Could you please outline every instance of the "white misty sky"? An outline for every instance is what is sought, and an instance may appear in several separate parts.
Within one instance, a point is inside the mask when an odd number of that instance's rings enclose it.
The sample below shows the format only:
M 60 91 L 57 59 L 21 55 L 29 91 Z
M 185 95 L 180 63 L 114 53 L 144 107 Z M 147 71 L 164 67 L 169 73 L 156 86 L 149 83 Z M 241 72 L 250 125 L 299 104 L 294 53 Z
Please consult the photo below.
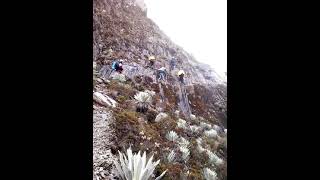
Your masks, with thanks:
M 223 76 L 227 69 L 227 0 L 145 0 L 148 10 L 148 17 L 155 21 L 160 28 L 176 43 L 181 46 L 187 51 L 195 56 L 198 61 L 208 64 L 218 73 Z

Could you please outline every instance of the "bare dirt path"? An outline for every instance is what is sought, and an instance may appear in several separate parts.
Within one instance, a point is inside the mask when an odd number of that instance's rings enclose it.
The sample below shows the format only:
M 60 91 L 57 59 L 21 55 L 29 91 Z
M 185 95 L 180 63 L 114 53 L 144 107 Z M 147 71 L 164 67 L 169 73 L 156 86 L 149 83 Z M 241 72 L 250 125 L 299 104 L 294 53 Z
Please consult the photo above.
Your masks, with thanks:
M 112 135 L 112 132 L 110 127 L 109 126 L 111 122 L 112 124 L 112 117 L 111 113 L 106 110 L 106 108 L 94 105 L 93 116 L 93 179 L 96 180 L 106 180 L 113 179 L 111 172 L 112 166 L 112 161 L 114 158 L 111 152 L 110 147 L 112 143 L 110 139 Z

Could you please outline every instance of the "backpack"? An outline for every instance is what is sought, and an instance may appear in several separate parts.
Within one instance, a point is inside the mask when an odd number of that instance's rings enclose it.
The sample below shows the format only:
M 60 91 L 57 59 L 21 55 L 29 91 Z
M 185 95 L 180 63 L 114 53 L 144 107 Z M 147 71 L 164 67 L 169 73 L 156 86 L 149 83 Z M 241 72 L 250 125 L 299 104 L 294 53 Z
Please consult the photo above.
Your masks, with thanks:
M 119 64 L 117 61 L 114 61 L 112 64 L 112 69 L 114 70 L 118 68 Z

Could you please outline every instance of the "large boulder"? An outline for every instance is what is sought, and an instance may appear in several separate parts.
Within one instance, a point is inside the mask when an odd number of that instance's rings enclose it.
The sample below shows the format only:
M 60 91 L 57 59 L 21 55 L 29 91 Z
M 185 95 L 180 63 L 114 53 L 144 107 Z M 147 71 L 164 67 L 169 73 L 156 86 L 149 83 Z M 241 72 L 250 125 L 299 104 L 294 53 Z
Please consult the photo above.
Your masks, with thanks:
M 94 101 L 95 101 L 100 104 L 104 106 L 107 106 L 116 107 L 117 103 L 117 102 L 108 96 L 106 95 L 104 95 L 99 92 L 95 92 L 94 94 L 93 92 L 93 97 Z

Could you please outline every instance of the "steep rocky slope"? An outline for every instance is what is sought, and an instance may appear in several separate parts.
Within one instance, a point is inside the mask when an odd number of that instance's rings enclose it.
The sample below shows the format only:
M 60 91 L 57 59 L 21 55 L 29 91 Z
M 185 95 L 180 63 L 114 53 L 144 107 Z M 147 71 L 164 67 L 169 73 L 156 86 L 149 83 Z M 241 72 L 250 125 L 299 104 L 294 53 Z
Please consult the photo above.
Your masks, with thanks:
M 130 146 L 134 151 L 143 150 L 151 153 L 155 153 L 155 157 L 162 160 L 160 166 L 156 169 L 158 174 L 168 168 L 168 172 L 163 179 L 203 179 L 202 169 L 208 167 L 217 172 L 219 179 L 226 179 L 227 156 L 226 147 L 226 133 L 222 130 L 227 127 L 227 94 L 226 83 L 208 66 L 198 62 L 189 54 L 169 39 L 152 20 L 148 19 L 142 1 L 137 4 L 134 0 L 94 0 L 93 29 L 94 92 L 98 92 L 107 97 L 113 98 L 117 103 L 116 107 L 101 103 L 94 102 L 94 128 L 102 128 L 95 131 L 94 147 L 96 147 L 94 154 L 94 164 L 95 178 L 110 179 L 112 165 L 111 161 L 117 150 L 123 151 Z M 177 68 L 171 71 L 167 82 L 160 84 L 156 82 L 154 69 L 146 68 L 147 58 L 152 55 L 157 57 L 155 68 L 165 66 L 169 69 L 169 60 L 174 54 L 178 59 Z M 149 110 L 144 113 L 136 112 L 136 104 L 133 96 L 140 91 L 155 91 Z M 114 59 L 124 59 L 124 79 L 116 73 L 112 73 L 108 80 L 103 78 L 98 72 L 104 66 L 108 67 Z M 182 159 L 179 149 L 179 142 L 171 142 L 166 139 L 168 131 L 175 131 L 181 139 L 187 140 L 189 144 L 190 155 L 187 161 Z M 186 86 L 178 83 L 175 74 L 181 67 L 186 73 Z M 211 152 L 224 161 L 220 165 L 207 161 Z M 165 159 L 170 151 L 176 152 L 177 159 L 173 162 L 169 162 Z M 158 122 L 154 121 L 159 113 L 165 113 L 167 117 Z M 213 136 L 207 136 L 210 130 L 215 130 L 218 134 Z M 199 154 L 199 146 L 204 147 L 205 151 Z M 186 126 L 180 126 L 179 122 L 186 122 Z M 104 160 L 105 155 L 109 158 Z

